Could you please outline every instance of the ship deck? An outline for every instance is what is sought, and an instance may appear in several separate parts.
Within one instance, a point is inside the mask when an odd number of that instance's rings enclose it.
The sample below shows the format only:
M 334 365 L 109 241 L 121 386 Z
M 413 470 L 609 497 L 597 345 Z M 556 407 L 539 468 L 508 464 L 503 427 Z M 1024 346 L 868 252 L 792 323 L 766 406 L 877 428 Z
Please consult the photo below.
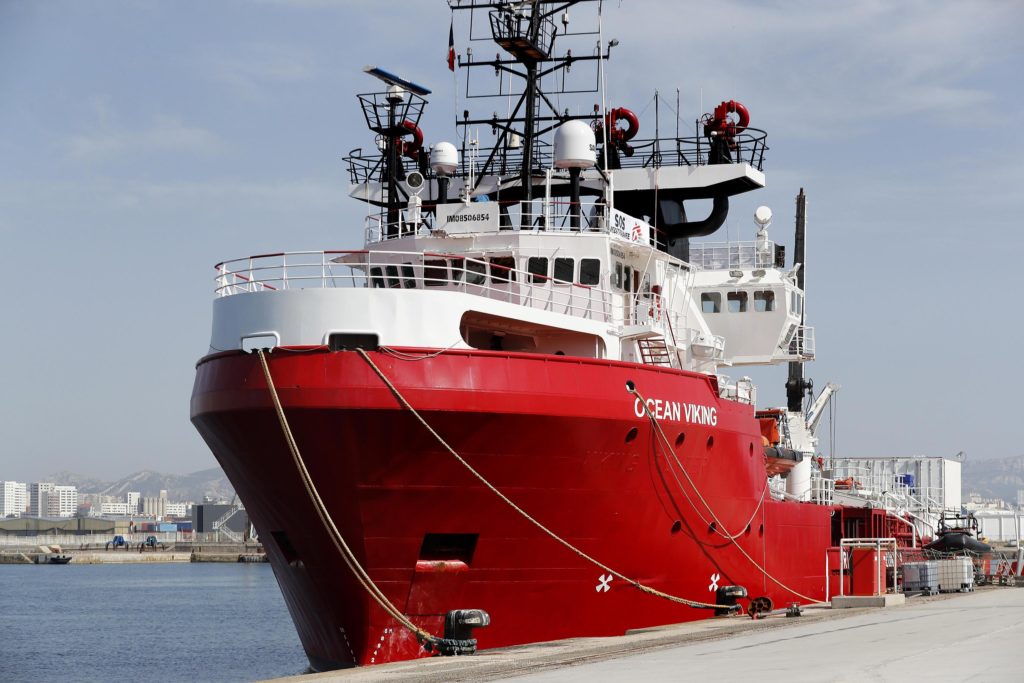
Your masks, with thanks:
M 1024 590 L 1010 587 L 982 587 L 973 592 L 910 598 L 904 606 L 885 609 L 866 608 L 833 610 L 823 607 L 808 607 L 800 619 L 774 615 L 755 621 L 745 617 L 714 619 L 635 631 L 614 638 L 583 638 L 488 650 L 471 657 L 427 659 L 332 672 L 275 679 L 276 683 L 365 683 L 371 681 L 423 682 L 515 679 L 534 682 L 548 681 L 596 683 L 602 681 L 641 680 L 657 681 L 678 680 L 682 670 L 691 680 L 785 680 L 790 682 L 832 680 L 910 681 L 930 670 L 934 680 L 996 680 L 1019 669 L 1019 643 L 1024 642 Z M 947 656 L 952 647 L 961 654 Z

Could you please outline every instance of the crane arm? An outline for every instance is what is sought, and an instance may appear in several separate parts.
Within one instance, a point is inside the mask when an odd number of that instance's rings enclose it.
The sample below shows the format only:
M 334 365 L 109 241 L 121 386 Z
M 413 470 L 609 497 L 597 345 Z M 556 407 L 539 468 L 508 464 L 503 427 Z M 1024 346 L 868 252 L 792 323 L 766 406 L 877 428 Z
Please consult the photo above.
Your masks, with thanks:
M 828 402 L 836 391 L 840 390 L 840 385 L 830 382 L 825 386 L 807 412 L 806 419 L 808 430 L 813 434 Z

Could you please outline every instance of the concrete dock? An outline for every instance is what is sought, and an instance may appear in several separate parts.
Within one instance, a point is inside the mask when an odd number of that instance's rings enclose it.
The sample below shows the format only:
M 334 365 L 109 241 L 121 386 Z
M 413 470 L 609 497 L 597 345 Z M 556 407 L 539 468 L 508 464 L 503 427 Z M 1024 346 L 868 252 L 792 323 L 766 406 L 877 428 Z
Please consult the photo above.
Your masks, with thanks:
M 643 630 L 612 638 L 583 638 L 483 651 L 472 657 L 430 659 L 277 679 L 275 683 L 366 683 L 372 681 L 416 682 L 505 680 L 595 683 L 642 680 L 646 683 L 686 680 L 819 682 L 904 681 L 926 678 L 931 681 L 1024 681 L 1024 588 L 986 587 L 973 592 L 909 598 L 904 606 L 834 610 L 824 607 L 808 608 L 800 618 L 775 616 L 755 621 L 745 618 L 714 619 Z

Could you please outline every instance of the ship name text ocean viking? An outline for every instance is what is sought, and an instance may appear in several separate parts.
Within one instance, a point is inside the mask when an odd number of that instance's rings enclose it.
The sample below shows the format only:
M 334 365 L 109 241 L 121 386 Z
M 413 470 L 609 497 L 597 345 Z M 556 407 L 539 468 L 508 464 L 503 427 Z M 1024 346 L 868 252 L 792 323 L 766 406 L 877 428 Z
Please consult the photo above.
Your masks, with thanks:
M 687 423 L 709 426 L 717 426 L 717 409 L 711 406 L 649 398 L 645 400 L 648 408 L 656 419 L 662 419 L 680 421 L 684 418 Z M 634 404 L 634 412 L 637 417 L 644 417 L 646 413 L 640 399 L 636 398 Z

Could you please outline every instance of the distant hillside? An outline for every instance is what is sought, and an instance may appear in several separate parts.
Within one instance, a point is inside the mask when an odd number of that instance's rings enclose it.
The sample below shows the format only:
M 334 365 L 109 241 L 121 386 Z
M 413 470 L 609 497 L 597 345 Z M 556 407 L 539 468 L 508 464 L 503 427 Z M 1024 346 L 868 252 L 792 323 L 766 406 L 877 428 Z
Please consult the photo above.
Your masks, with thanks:
M 968 460 L 964 463 L 962 473 L 962 485 L 964 496 L 974 491 L 986 497 L 1000 498 L 1011 504 L 1016 504 L 1018 490 L 1024 490 L 1024 455 L 985 460 Z
M 72 473 L 62 472 L 51 475 L 45 480 L 77 486 L 80 492 L 115 496 L 123 496 L 130 491 L 138 491 L 143 497 L 159 495 L 160 490 L 166 490 L 169 499 L 173 501 L 189 501 L 200 502 L 207 496 L 216 499 L 222 498 L 230 500 L 235 492 L 221 469 L 212 468 L 184 475 L 167 474 L 150 471 L 140 471 L 113 482 L 107 482 Z

